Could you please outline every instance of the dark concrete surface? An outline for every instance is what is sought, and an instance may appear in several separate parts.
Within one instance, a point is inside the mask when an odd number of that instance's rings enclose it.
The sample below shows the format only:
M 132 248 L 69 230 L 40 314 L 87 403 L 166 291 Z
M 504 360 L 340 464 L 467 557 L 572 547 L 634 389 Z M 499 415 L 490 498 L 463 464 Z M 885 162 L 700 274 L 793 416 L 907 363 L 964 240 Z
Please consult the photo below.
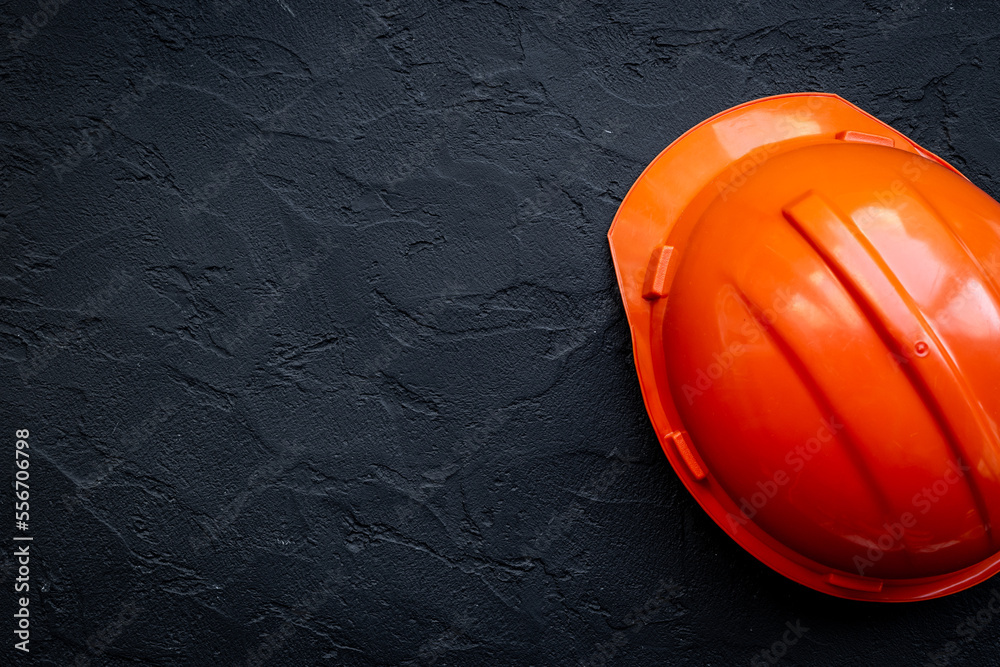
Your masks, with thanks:
M 0 622 L 2 665 L 739 665 L 1000 665 L 1000 620 L 988 607 L 999 582 L 919 605 L 860 604 L 826 597 L 782 578 L 741 550 L 692 501 L 660 451 L 641 401 L 605 236 L 617 206 L 643 167 L 676 136 L 713 113 L 760 96 L 806 89 L 837 92 L 949 160 L 991 195 L 1000 195 L 1000 7 L 974 2 L 535 3 L 312 0 L 137 2 L 16 0 L 0 9 L 0 191 L 2 424 L 0 454 L 13 462 L 15 428 L 31 432 L 31 654 L 13 651 L 13 618 Z M 12 527 L 3 531 L 4 609 L 14 609 Z

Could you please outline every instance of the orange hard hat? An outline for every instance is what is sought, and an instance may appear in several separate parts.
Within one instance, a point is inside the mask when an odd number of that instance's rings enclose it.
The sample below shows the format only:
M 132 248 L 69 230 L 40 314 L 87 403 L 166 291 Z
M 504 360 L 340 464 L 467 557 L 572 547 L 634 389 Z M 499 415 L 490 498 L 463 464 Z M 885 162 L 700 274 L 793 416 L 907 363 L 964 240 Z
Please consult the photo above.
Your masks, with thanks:
M 1000 205 L 942 160 L 835 94 L 799 93 L 761 99 L 721 112 L 682 135 L 647 167 L 623 201 L 608 236 L 631 331 L 635 362 L 647 410 L 665 453 L 686 487 L 710 516 L 747 551 L 784 576 L 831 595 L 860 600 L 901 601 L 935 598 L 970 587 L 1000 570 L 1000 398 Z

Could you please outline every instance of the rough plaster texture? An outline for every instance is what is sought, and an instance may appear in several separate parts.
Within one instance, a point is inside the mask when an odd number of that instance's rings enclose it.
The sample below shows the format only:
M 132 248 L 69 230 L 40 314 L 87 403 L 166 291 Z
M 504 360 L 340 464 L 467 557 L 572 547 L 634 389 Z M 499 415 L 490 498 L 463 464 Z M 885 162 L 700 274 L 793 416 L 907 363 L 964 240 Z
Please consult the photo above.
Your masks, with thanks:
M 0 10 L 0 235 L 1 456 L 11 450 L 15 427 L 32 430 L 33 462 L 32 663 L 44 665 L 332 664 L 341 665 L 748 665 L 798 621 L 807 630 L 780 660 L 787 665 L 923 664 L 954 641 L 950 664 L 997 664 L 1000 619 L 992 615 L 969 641 L 965 617 L 985 610 L 998 583 L 923 604 L 884 606 L 831 599 L 789 582 L 745 554 L 696 506 L 664 459 L 644 412 L 605 236 L 615 210 L 643 166 L 683 131 L 715 112 L 756 97 L 798 90 L 835 91 L 942 155 L 993 196 L 1000 194 L 1000 84 L 997 39 L 1000 8 L 974 2 L 547 3 L 300 0 L 137 2 L 16 0 Z M 0 622 L 3 656 L 11 656 L 9 618 Z M 43 27 L 22 34 L 22 17 L 39 17 Z M 13 564 L 6 546 L 1 566 L 9 584 Z

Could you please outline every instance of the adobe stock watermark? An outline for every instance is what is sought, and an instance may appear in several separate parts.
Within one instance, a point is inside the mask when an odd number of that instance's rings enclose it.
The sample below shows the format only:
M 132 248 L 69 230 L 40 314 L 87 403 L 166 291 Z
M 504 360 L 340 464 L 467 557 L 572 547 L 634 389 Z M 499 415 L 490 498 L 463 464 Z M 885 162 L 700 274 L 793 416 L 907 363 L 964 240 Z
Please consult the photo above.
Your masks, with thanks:
M 781 138 L 774 142 L 756 148 L 732 164 L 727 172 L 728 178 L 715 180 L 717 195 L 724 202 L 743 187 L 754 174 L 772 157 L 782 150 Z M 799 107 L 778 119 L 778 130 L 786 133 L 788 138 L 798 136 L 803 125 L 811 120 L 824 103 L 825 97 L 810 96 L 805 99 L 805 108 Z
M 80 331 L 80 324 L 65 329 L 52 339 L 48 341 L 22 365 L 17 369 L 22 381 L 27 383 L 51 364 L 69 344 L 70 340 Z M 116 274 L 99 290 L 91 295 L 75 306 L 74 311 L 88 318 L 96 317 L 105 311 L 119 294 L 133 281 L 134 275 L 127 271 L 121 271 Z
M 802 624 L 802 620 L 786 621 L 785 625 L 786 629 L 779 638 L 767 648 L 760 651 L 751 658 L 750 664 L 754 667 L 767 667 L 778 663 L 788 652 L 791 647 L 795 646 L 810 629 Z
M 235 150 L 236 155 L 228 160 L 220 169 L 209 172 L 207 180 L 203 184 L 192 189 L 190 193 L 182 194 L 181 202 L 178 208 L 182 216 L 186 219 L 197 213 L 207 211 L 210 203 L 230 187 L 234 178 L 240 175 L 250 164 L 255 157 L 270 146 L 274 140 L 273 135 L 262 136 L 255 133 L 244 138 L 237 146 Z
M 387 165 L 380 179 L 383 185 L 387 187 L 393 187 L 403 182 L 416 172 L 430 165 L 433 150 L 440 145 L 444 135 L 443 129 L 435 128 L 432 132 L 421 132 L 418 144 L 406 153 L 400 156 L 400 159 Z
M 573 146 L 568 156 L 566 166 L 558 171 L 553 177 L 542 181 L 539 191 L 521 201 L 517 207 L 516 216 L 519 221 L 529 221 L 537 219 L 555 210 L 562 210 L 558 203 L 561 197 L 572 198 L 569 193 L 574 183 L 584 179 L 589 164 L 585 152 L 591 143 L 603 149 L 607 149 L 610 142 L 617 140 L 620 133 L 626 127 L 619 117 L 615 116 L 602 123 L 600 133 L 590 142 L 580 142 Z
M 473 623 L 473 619 L 463 612 L 451 626 L 438 635 L 426 641 L 420 646 L 417 656 L 420 664 L 430 667 L 437 663 L 439 659 L 450 651 L 459 648 L 463 645 L 462 640 L 467 637 Z
M 220 17 L 224 17 L 234 10 L 246 6 L 246 4 L 237 0 L 212 0 L 211 6 L 215 14 Z M 282 0 L 275 0 L 277 5 L 283 10 L 292 16 L 293 18 L 297 18 L 295 12 L 287 3 Z
M 20 20 L 20 29 L 8 33 L 8 41 L 11 49 L 18 50 L 35 37 L 58 13 L 61 8 L 70 2 L 70 0 L 38 0 L 37 4 L 38 10 L 33 13 L 23 15 Z
M 93 661 L 101 658 L 107 651 L 116 639 L 118 639 L 127 627 L 134 623 L 144 610 L 130 600 L 125 602 L 114 619 L 105 626 L 88 637 L 84 642 L 85 652 L 78 653 L 73 663 L 73 667 L 88 667 Z
M 953 660 L 959 657 L 978 636 L 1000 616 L 1000 588 L 994 587 L 986 604 L 974 613 L 968 615 L 958 623 L 955 629 L 955 634 L 961 639 L 948 641 L 938 649 L 928 653 L 927 659 L 921 667 L 947 667 L 953 664 Z
M 119 440 L 119 450 L 116 460 L 94 479 L 87 483 L 78 485 L 74 492 L 64 494 L 61 499 L 68 512 L 73 513 L 77 508 L 85 505 L 90 499 L 91 494 L 119 467 L 125 462 L 124 453 L 148 442 L 157 431 L 160 425 L 178 412 L 178 407 L 170 398 L 158 403 L 153 410 L 149 412 L 146 418 L 123 433 Z
M 489 411 L 482 423 L 476 426 L 463 438 L 455 442 L 443 463 L 420 474 L 422 478 L 434 485 L 429 488 L 422 484 L 405 492 L 409 501 L 399 504 L 395 509 L 395 522 L 405 524 L 415 516 L 417 511 L 441 491 L 443 482 L 461 467 L 464 461 L 488 442 L 490 436 L 502 427 L 509 419 L 504 410 L 498 408 Z M 378 354 L 367 357 L 362 368 L 358 371 L 352 372 L 349 381 L 350 388 L 359 394 L 365 392 L 369 383 L 375 378 L 381 378 L 391 363 L 420 341 L 419 328 L 417 334 L 396 331 L 390 336 L 385 337 L 386 345 Z M 458 286 L 449 285 L 426 301 L 425 306 L 413 315 L 412 319 L 417 322 L 420 328 L 431 330 L 438 326 L 438 319 L 463 291 Z
M 884 532 L 868 545 L 865 556 L 854 555 L 853 561 L 858 574 L 863 575 L 889 552 L 901 544 L 907 530 L 916 526 L 918 522 L 918 515 L 925 515 L 957 484 L 971 471 L 971 467 L 959 461 L 949 461 L 947 470 L 941 478 L 937 479 L 930 485 L 923 488 L 912 497 L 911 503 L 918 514 L 907 510 L 894 520 L 883 524 Z
M 312 618 L 319 609 L 333 594 L 332 585 L 341 580 L 342 576 L 339 570 L 328 571 L 324 580 L 300 599 L 290 612 L 296 619 L 286 619 L 274 633 L 267 635 L 264 641 L 256 648 L 248 650 L 245 665 L 249 667 L 261 667 L 269 662 L 274 656 L 294 635 L 300 625 Z M 337 654 L 328 657 L 335 659 Z
M 731 532 L 735 532 L 740 526 L 744 526 L 778 494 L 779 490 L 791 481 L 792 477 L 785 468 L 778 468 L 768 479 L 756 481 L 757 490 L 748 497 L 741 497 L 737 503 L 740 509 L 738 516 L 727 512 L 727 520 Z M 793 473 L 799 473 L 823 448 L 824 444 L 831 442 L 845 425 L 837 421 L 835 414 L 826 419 L 823 419 L 814 436 L 809 438 L 803 443 L 788 451 L 783 459 Z
M 660 579 L 657 589 L 644 603 L 633 608 L 622 618 L 623 629 L 615 631 L 607 641 L 596 644 L 593 653 L 586 659 L 580 662 L 581 667 L 605 667 L 616 657 L 630 641 L 629 633 L 636 634 L 641 630 L 667 605 L 682 592 L 682 588 L 672 581 Z
M 328 258 L 333 248 L 332 240 L 326 237 L 317 243 L 319 247 L 307 258 L 289 267 L 282 273 L 276 290 L 267 296 L 265 303 L 259 305 L 254 309 L 244 313 L 236 322 L 232 330 L 215 334 L 218 344 L 229 352 L 233 352 L 246 338 L 255 333 L 272 317 L 282 303 L 310 280 L 319 268 L 320 264 Z
M 682 392 L 689 405 L 710 390 L 716 381 L 725 375 L 735 364 L 736 360 L 746 353 L 749 348 L 761 340 L 769 327 L 773 326 L 782 314 L 790 308 L 794 295 L 789 289 L 783 287 L 776 290 L 771 305 L 754 313 L 754 317 L 746 319 L 738 332 L 743 339 L 734 341 L 721 351 L 713 354 L 714 361 L 704 368 L 698 369 L 693 383 L 685 383 L 682 387 Z M 743 304 L 744 300 L 734 285 L 728 285 L 723 289 L 722 300 L 735 299 Z
M 725 202 L 747 183 L 750 177 L 756 173 L 769 159 L 781 151 L 781 143 L 771 143 L 753 150 L 730 166 L 727 179 L 716 179 L 716 189 L 721 201 Z
M 191 551 L 196 554 L 219 539 L 223 532 L 233 525 L 251 501 L 254 495 L 258 491 L 268 482 L 277 479 L 295 461 L 295 457 L 305 449 L 299 441 L 283 441 L 281 455 L 276 459 L 270 459 L 261 464 L 247 477 L 244 490 L 238 494 L 218 512 L 215 517 L 203 522 L 199 522 L 204 533 L 203 535 L 189 537 Z
M 463 460 L 475 453 L 488 441 L 489 437 L 508 420 L 508 416 L 500 410 L 492 410 L 483 424 L 475 428 L 470 436 L 456 443 L 447 462 L 421 475 L 437 485 L 428 490 L 423 486 L 409 494 L 410 502 L 399 505 L 396 509 L 395 521 L 402 525 L 412 519 L 417 513 L 417 508 L 425 505 L 444 488 L 441 484 L 461 467 Z
M 190 538 L 192 553 L 196 554 L 214 542 L 240 515 L 254 489 L 254 485 L 284 470 L 285 456 L 280 460 L 271 460 L 261 465 L 249 477 L 246 491 L 240 494 L 224 508 L 214 520 L 202 526 L 205 532 L 204 536 Z M 119 614 L 105 626 L 94 633 L 84 642 L 85 650 L 76 655 L 74 667 L 86 667 L 101 658 L 125 629 L 139 618 L 145 609 L 130 601 L 123 605 Z M 258 647 L 247 654 L 247 664 L 256 667 L 264 665 L 283 644 L 294 634 L 296 627 L 291 621 L 286 621 Z M 141 442 L 153 434 L 157 425 L 177 410 L 173 403 L 160 404 L 154 413 L 130 431 L 130 436 L 123 436 L 123 441 L 135 439 Z M 306 595 L 292 613 L 307 620 L 329 595 L 328 585 L 336 576 L 332 574 L 320 586 L 320 590 Z M 75 494 L 63 495 L 63 502 L 71 512 L 78 506 L 85 504 L 90 493 L 106 479 L 121 462 L 119 461 L 86 487 L 80 486 Z M 285 455 L 300 452 L 302 446 L 298 443 L 285 442 Z
M 936 310 L 933 317 L 934 324 L 941 326 L 948 324 L 967 306 L 974 308 L 978 299 L 984 298 L 989 299 L 988 295 L 992 289 L 991 281 L 989 276 L 1000 276 L 1000 253 L 992 252 L 986 259 L 982 260 L 982 272 L 986 274 L 983 280 L 975 280 L 965 279 L 958 288 L 952 290 L 941 301 L 947 304 L 945 308 Z M 898 365 L 910 364 L 917 356 L 913 347 L 903 349 L 899 352 L 888 351 L 889 358 Z
M 127 119 L 143 100 L 161 84 L 162 76 L 156 69 L 144 74 L 141 81 L 134 89 L 123 93 L 113 102 L 96 127 L 80 130 L 80 138 L 74 143 L 66 143 L 61 147 L 62 159 L 51 163 L 51 167 L 60 181 L 79 166 L 83 160 L 95 154 L 100 147 L 114 130 L 117 124 Z
M 715 178 L 716 192 L 722 201 L 726 201 L 743 187 L 762 166 L 782 150 L 781 138 L 774 142 L 755 148 L 729 166 L 725 178 Z M 897 200 L 906 192 L 908 183 L 915 183 L 935 162 L 913 153 L 901 167 L 902 176 L 893 180 L 887 189 L 874 191 L 874 198 L 883 207 L 896 206 L 901 208 L 907 204 Z M 780 118 L 777 125 L 778 132 L 785 132 L 788 139 L 801 134 L 800 128 L 806 123 L 811 122 L 824 103 L 825 97 L 812 96 L 805 99 L 805 108 L 797 108 L 788 115 Z M 869 215 L 877 215 L 876 211 L 869 211 Z M 856 218 L 857 223 L 864 222 L 860 218 Z
M 561 0 L 551 9 L 544 12 L 549 22 L 557 25 L 562 23 L 572 16 L 575 12 L 577 8 L 577 4 L 576 0 Z
M 567 508 L 550 519 L 545 528 L 523 549 L 523 555 L 530 557 L 536 557 L 544 554 L 554 542 L 568 533 L 572 526 L 584 515 L 584 507 L 579 498 L 575 498 Z M 625 468 L 625 464 L 621 464 L 605 468 L 593 482 L 585 486 L 578 494 L 584 496 L 593 496 L 605 493 L 610 487 L 623 473 Z M 611 457 L 615 456 L 616 452 L 612 452 Z

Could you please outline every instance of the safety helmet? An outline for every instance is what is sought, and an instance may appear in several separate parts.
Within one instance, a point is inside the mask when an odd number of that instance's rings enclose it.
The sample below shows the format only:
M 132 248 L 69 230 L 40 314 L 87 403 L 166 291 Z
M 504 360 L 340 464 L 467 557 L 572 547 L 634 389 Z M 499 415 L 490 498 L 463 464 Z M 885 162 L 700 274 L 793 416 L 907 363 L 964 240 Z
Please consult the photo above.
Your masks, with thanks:
M 799 93 L 760 99 L 729 109 L 697 125 L 664 150 L 644 171 L 621 204 L 608 235 L 632 336 L 635 362 L 648 414 L 670 463 L 699 504 L 741 546 L 774 570 L 813 589 L 849 599 L 887 601 L 928 599 L 963 590 L 1000 571 L 1000 309 L 1000 205 L 939 158 L 835 94 Z

